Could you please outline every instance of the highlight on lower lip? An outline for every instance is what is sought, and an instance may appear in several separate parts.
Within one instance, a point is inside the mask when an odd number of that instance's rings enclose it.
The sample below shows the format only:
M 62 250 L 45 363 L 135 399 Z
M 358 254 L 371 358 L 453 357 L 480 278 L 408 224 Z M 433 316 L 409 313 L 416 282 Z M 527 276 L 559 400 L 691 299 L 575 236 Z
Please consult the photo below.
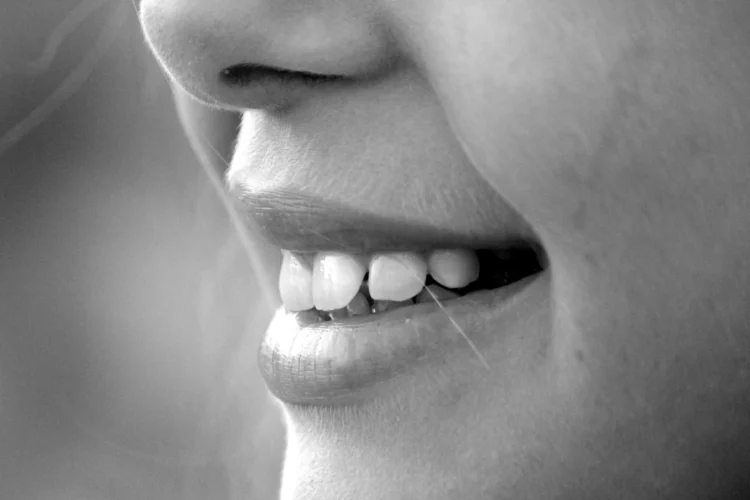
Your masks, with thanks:
M 434 303 L 425 303 L 394 310 L 380 315 L 319 324 L 316 312 L 290 313 L 283 309 L 278 310 L 259 349 L 259 366 L 270 392 L 284 402 L 290 404 L 334 406 L 356 404 L 369 398 L 380 383 L 437 358 L 456 348 L 471 349 L 467 339 L 481 348 L 503 333 L 495 331 L 497 314 L 506 315 L 503 310 L 521 296 L 526 288 L 539 288 L 528 286 L 548 273 L 540 273 L 500 289 L 479 292 L 447 302 L 444 310 Z M 466 339 L 456 326 L 460 327 L 470 337 Z M 449 314 L 455 324 L 446 319 Z

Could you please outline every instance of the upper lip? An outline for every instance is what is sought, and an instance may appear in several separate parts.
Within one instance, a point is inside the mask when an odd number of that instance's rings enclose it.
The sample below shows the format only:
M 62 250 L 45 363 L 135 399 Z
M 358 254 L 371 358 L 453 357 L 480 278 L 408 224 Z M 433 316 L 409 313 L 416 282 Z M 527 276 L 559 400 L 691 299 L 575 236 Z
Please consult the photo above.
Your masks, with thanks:
M 435 227 L 424 221 L 380 216 L 365 209 L 345 205 L 339 202 L 326 200 L 289 190 L 265 190 L 261 191 L 235 186 L 232 190 L 235 197 L 241 205 L 241 210 L 246 222 L 256 234 L 277 247 L 297 252 L 340 251 L 352 253 L 367 253 L 375 251 L 424 251 L 441 248 L 504 248 L 522 240 L 527 241 L 528 235 L 514 232 L 512 228 L 490 234 L 472 234 L 472 228 L 459 229 L 455 228 Z

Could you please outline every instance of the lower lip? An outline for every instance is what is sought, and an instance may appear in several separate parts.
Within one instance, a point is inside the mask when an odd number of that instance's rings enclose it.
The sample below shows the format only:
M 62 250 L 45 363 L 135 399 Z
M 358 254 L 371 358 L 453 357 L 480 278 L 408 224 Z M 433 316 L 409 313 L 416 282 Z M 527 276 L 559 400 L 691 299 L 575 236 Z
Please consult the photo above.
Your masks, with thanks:
M 329 322 L 319 322 L 316 311 L 292 313 L 281 308 L 276 313 L 264 337 L 259 350 L 259 367 L 269 389 L 280 400 L 289 404 L 328 406 L 356 405 L 375 398 L 386 382 L 423 364 L 444 360 L 447 355 L 458 350 L 471 350 L 479 370 L 485 361 L 481 354 L 488 345 L 502 339 L 506 332 L 504 328 L 533 313 L 545 299 L 549 273 L 543 272 L 495 290 L 477 292 L 438 304 L 434 302 L 417 304 L 382 313 Z

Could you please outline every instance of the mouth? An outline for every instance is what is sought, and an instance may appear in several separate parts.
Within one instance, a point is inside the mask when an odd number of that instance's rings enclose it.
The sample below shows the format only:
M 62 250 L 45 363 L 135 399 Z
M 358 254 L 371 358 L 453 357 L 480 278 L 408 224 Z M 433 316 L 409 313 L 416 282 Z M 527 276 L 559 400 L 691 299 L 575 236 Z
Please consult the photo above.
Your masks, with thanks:
M 538 242 L 522 239 L 509 240 L 495 248 L 474 249 L 462 247 L 427 250 L 348 253 L 339 251 L 297 252 L 282 250 L 284 257 L 279 279 L 279 288 L 284 306 L 277 312 L 266 333 L 259 351 L 260 369 L 269 389 L 277 398 L 288 404 L 330 406 L 355 405 L 371 400 L 387 390 L 387 385 L 400 375 L 417 370 L 421 364 L 438 362 L 459 351 L 466 351 L 479 370 L 488 367 L 481 350 L 503 335 L 503 325 L 517 320 L 529 305 L 538 305 L 546 279 L 547 259 Z

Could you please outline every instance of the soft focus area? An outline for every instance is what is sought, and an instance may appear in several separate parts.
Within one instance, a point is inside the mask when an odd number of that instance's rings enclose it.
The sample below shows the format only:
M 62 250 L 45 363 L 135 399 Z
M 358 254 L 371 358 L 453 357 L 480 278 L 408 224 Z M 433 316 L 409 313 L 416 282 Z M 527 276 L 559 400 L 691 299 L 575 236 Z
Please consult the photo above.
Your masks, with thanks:
M 277 301 L 274 292 L 264 292 L 215 188 L 196 159 L 179 124 L 168 84 L 145 47 L 132 3 L 115 0 L 30 0 L 6 3 L 0 10 L 0 423 L 0 500 L 163 499 L 270 499 L 276 496 L 284 437 L 280 415 L 265 390 L 256 367 L 256 345 Z M 255 241 L 255 251 L 276 260 L 274 252 Z

